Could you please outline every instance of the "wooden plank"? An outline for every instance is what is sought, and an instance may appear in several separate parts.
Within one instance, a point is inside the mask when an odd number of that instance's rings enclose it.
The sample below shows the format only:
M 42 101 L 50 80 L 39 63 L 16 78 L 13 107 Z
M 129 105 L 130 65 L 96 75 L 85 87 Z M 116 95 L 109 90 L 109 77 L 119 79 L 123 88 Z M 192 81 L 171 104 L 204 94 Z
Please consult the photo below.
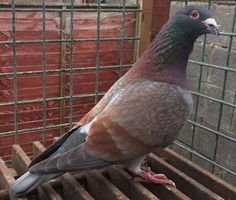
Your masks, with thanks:
M 125 194 L 128 198 L 138 200 L 157 200 L 159 199 L 155 196 L 144 187 L 138 182 L 135 182 L 131 180 L 133 179 L 130 175 L 120 168 L 116 167 L 110 167 L 106 169 L 103 174 L 118 188 Z
M 3 200 L 9 200 L 9 191 L 6 189 L 2 190 L 0 190 L 0 199 Z
M 1 157 L 0 158 L 0 187 L 3 188 L 7 189 L 8 192 L 7 195 L 8 198 L 6 199 L 10 198 L 10 200 L 27 200 L 27 198 L 17 198 L 12 195 L 13 194 L 8 195 L 9 191 L 9 188 L 11 184 L 15 180 L 12 174 L 5 164 Z M 4 197 L 3 200 L 6 196 L 4 194 L 0 194 Z M 1 200 L 3 199 L 1 198 L 0 198 Z
M 9 185 L 15 180 L 7 167 L 1 157 L 0 158 L 0 187 L 4 189 L 9 189 Z
M 48 200 L 46 195 L 43 191 L 41 187 L 39 187 L 35 190 L 37 190 L 37 195 L 38 199 L 43 200 Z
M 23 174 L 27 171 L 28 171 L 28 167 L 31 161 L 30 159 L 19 145 L 16 144 L 12 146 L 12 157 L 13 155 L 12 160 L 13 168 L 14 168 L 18 175 L 22 175 Z
M 55 142 L 61 137 L 54 137 L 53 140 L 53 142 Z
M 166 174 L 168 178 L 172 180 L 176 183 L 176 187 L 181 191 L 192 199 L 195 200 L 203 199 L 206 200 L 223 200 L 223 198 L 216 194 L 211 191 L 179 170 L 175 168 L 155 155 L 153 154 L 149 154 L 147 158 L 148 164 L 152 169 L 154 171 L 160 173 Z
M 66 198 L 72 200 L 79 200 L 77 199 L 84 200 L 94 200 L 94 198 L 83 188 L 71 174 L 67 173 L 60 177 L 60 179 L 62 183 L 63 189 L 63 193 Z
M 128 200 L 128 198 L 117 188 L 112 184 L 102 175 L 99 172 L 95 171 L 91 171 L 86 173 L 86 178 L 88 187 L 88 191 L 92 194 L 95 199 L 100 200 L 108 200 L 115 199 L 124 200 Z
M 151 40 L 151 35 L 152 19 L 153 15 L 152 17 L 153 10 L 152 5 L 153 7 L 153 1 L 156 1 L 154 0 L 143 0 L 142 9 L 141 29 L 141 33 L 140 36 L 141 36 L 140 40 L 140 44 L 139 55 L 141 55 L 147 47 Z
M 155 195 L 161 199 L 162 200 L 191 200 L 191 199 L 179 190 L 176 188 L 169 188 L 163 185 L 152 184 L 148 183 L 143 183 L 144 186 Z
M 50 183 L 47 182 L 47 183 L 42 184 L 41 186 L 37 188 L 37 193 L 40 200 L 42 199 L 49 200 L 63 200 L 63 198 L 54 190 L 50 184 Z
M 153 1 L 153 12 L 152 23 L 151 36 L 151 40 L 153 39 L 165 23 L 168 19 L 169 18 L 170 4 L 171 0 L 157 0 Z
M 108 179 L 111 179 L 112 184 L 113 183 L 123 192 L 131 199 L 138 199 L 142 200 L 147 199 L 157 199 L 159 198 L 164 200 L 168 200 L 170 199 L 175 200 L 180 200 L 182 199 L 189 200 L 191 199 L 177 189 L 172 188 L 170 189 L 164 186 L 160 185 L 153 184 L 147 183 L 142 183 L 142 186 L 140 183 L 132 181 L 132 177 L 123 170 L 119 168 L 114 167 L 110 167 L 103 173 L 108 173 L 109 175 Z
M 142 16 L 141 27 L 141 32 L 140 45 L 139 54 L 141 55 L 147 47 L 148 45 L 159 31 L 165 22 L 168 20 L 169 16 L 170 4 L 171 0 L 143 0 L 142 10 L 143 10 Z
M 38 141 L 34 141 L 36 142 L 33 142 L 33 158 L 37 157 L 38 155 L 44 151 L 45 151 L 46 148 L 42 145 L 43 144 Z
M 168 163 L 187 174 L 189 176 L 203 185 L 217 194 L 223 197 L 224 199 L 231 200 L 235 199 L 236 195 L 236 187 L 234 187 L 211 173 L 200 167 L 196 164 L 194 163 L 182 156 L 172 150 L 168 148 L 166 148 L 166 149 L 162 151 L 157 153 L 159 156 L 165 158 Z

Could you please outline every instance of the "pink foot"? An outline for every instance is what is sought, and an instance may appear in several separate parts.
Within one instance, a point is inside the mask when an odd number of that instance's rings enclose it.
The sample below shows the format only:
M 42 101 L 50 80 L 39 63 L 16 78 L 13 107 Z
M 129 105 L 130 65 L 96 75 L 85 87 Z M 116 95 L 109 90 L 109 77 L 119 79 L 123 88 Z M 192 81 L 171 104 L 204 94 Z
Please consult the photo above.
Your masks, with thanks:
M 142 169 L 139 175 L 139 177 L 136 177 L 134 180 L 136 181 L 152 183 L 166 185 L 175 187 L 175 183 L 171 180 L 170 180 L 163 174 L 156 174 L 148 167 L 149 168 L 145 168 L 147 169 L 145 170 Z

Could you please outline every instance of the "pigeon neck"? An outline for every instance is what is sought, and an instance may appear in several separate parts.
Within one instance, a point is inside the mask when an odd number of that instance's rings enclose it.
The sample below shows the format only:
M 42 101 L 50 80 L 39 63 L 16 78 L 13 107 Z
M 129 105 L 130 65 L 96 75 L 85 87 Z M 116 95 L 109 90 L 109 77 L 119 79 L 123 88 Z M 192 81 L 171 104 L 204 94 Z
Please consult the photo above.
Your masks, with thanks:
M 153 79 L 157 81 L 161 81 L 176 84 L 185 87 L 186 85 L 186 68 L 189 56 L 192 50 L 195 39 L 191 37 L 178 27 L 167 23 L 161 30 L 141 57 L 136 63 L 134 67 L 134 74 L 140 74 L 140 76 L 144 77 L 147 75 L 149 79 Z
M 164 65 L 176 67 L 186 65 L 190 54 L 192 50 L 195 39 L 191 37 L 188 33 L 183 30 L 178 26 L 174 24 L 168 23 L 161 29 L 161 30 L 157 36 L 154 39 L 144 54 L 143 57 L 149 64 L 158 68 L 160 65 Z

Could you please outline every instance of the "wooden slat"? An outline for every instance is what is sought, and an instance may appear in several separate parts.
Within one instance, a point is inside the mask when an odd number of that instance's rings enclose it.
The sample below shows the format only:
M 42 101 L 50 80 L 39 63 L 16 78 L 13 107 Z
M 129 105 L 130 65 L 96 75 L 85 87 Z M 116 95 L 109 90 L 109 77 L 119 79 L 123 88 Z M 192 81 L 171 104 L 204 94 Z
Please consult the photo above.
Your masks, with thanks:
M 154 0 L 153 3 L 153 12 L 152 23 L 151 36 L 151 40 L 153 39 L 162 27 L 167 20 L 168 20 L 169 16 L 170 6 L 171 0 Z
M 34 142 L 33 143 L 33 158 L 35 158 L 36 157 L 46 149 L 43 145 L 41 145 L 43 144 L 38 141 Z
M 79 200 L 77 199 L 84 200 L 94 200 L 94 198 L 83 188 L 71 174 L 67 173 L 63 175 L 62 175 L 60 179 L 62 183 L 63 189 L 63 193 L 66 198 L 70 200 Z
M 151 40 L 151 36 L 152 18 L 152 14 L 153 10 L 152 8 L 152 4 L 154 0 L 143 0 L 142 11 L 141 28 L 141 34 L 139 50 L 139 55 L 141 55 L 147 47 Z
M 50 183 L 47 182 L 47 183 L 42 184 L 41 186 L 37 188 L 37 194 L 40 200 L 42 199 L 45 200 L 43 199 L 48 200 L 63 200 L 63 198 L 54 190 L 50 184 Z
M 5 164 L 1 157 L 0 158 L 0 187 L 2 188 L 6 188 L 8 192 L 9 190 L 10 184 L 15 180 L 13 176 L 12 175 L 12 174 Z M 10 200 L 28 200 L 25 198 L 19 198 L 13 197 L 10 193 Z M 5 198 L 6 200 L 6 198 L 5 194 L 1 194 L 3 197 L 3 199 Z M 7 193 L 7 198 L 8 200 L 9 196 Z M 0 198 L 1 200 L 2 200 L 2 198 Z
M 139 183 L 137 182 L 132 181 L 133 178 L 127 173 L 123 170 L 118 167 L 110 167 L 106 170 L 104 171 L 104 175 L 116 186 L 128 197 L 131 199 L 140 200 L 158 200 L 158 198 L 150 192 L 144 187 Z
M 162 173 L 167 175 L 168 178 L 172 180 L 176 183 L 176 187 L 189 197 L 194 200 L 195 199 L 197 200 L 201 199 L 208 200 L 223 200 L 223 198 L 214 193 L 196 181 L 179 170 L 175 168 L 155 155 L 153 154 L 149 154 L 147 158 L 148 163 L 152 170 L 158 173 Z
M 24 151 L 19 145 L 16 144 L 12 146 L 12 157 L 13 155 L 12 160 L 13 167 L 19 176 L 20 175 L 21 175 L 25 173 L 28 169 L 28 167 L 31 161 L 29 157 L 28 157 Z
M 169 188 L 163 185 L 152 184 L 148 183 L 143 183 L 144 186 L 155 195 L 161 199 L 162 200 L 191 200 L 191 199 L 179 190 L 176 188 Z
M 111 167 L 104 171 L 106 172 L 103 173 L 108 173 L 109 177 L 107 178 L 111 179 L 112 184 L 113 183 L 123 192 L 131 199 L 138 199 L 142 200 L 147 199 L 159 199 L 156 197 L 158 197 L 163 200 L 168 200 L 170 199 L 175 200 L 186 199 L 184 200 L 189 200 L 191 199 L 177 189 L 171 188 L 173 189 L 168 189 L 167 187 L 160 185 L 147 183 L 142 185 L 140 183 L 132 181 L 132 178 L 128 173 L 121 169 L 116 167 Z
M 55 142 L 61 137 L 54 137 L 53 140 L 53 142 Z
M 0 190 L 0 199 L 3 200 L 9 200 L 9 191 L 6 189 L 2 190 Z
M 12 175 L 7 167 L 1 157 L 0 158 L 0 187 L 3 188 L 9 189 L 9 185 L 14 181 L 14 179 Z
M 220 186 L 224 187 L 223 183 L 218 183 L 214 175 L 206 173 L 196 165 L 168 149 L 158 153 L 163 157 L 173 163 L 174 167 L 154 154 L 150 154 L 147 158 L 149 166 L 156 172 L 165 174 L 176 183 L 177 188 L 170 188 L 170 190 L 165 186 L 155 184 L 134 182 L 128 173 L 118 166 L 114 166 L 98 171 L 92 171 L 81 173 L 65 174 L 55 180 L 48 182 L 37 188 L 37 198 L 44 200 L 62 200 L 63 198 L 72 200 L 79 199 L 86 200 L 99 199 L 104 200 L 109 199 L 120 199 L 125 200 L 129 199 L 142 200 L 155 199 L 170 200 L 187 200 L 194 199 L 214 200 L 212 199 L 222 200 L 223 198 L 218 195 L 192 178 L 191 179 L 192 174 L 199 173 L 198 176 L 203 179 L 207 179 L 208 176 L 214 180 L 209 184 L 223 184 Z M 16 171 L 21 174 L 25 172 L 30 161 L 30 160 L 19 145 L 13 145 L 13 163 Z M 0 164 L 0 188 L 6 185 L 6 182 L 9 185 L 10 180 L 14 181 L 12 174 L 3 161 Z M 44 146 L 39 142 L 34 142 L 33 147 L 34 156 L 36 156 L 40 153 L 45 150 Z M 226 191 L 230 193 L 229 197 L 225 195 L 224 199 L 234 199 L 233 187 Z M 3 200 L 8 200 L 8 195 L 6 190 L 2 190 L 0 194 Z M 58 189 L 63 192 L 61 197 L 53 188 Z M 182 172 L 186 170 L 189 176 Z M 181 172 L 177 167 L 181 168 Z M 11 197 L 11 200 L 16 198 Z M 28 197 L 32 197 L 30 194 Z
M 43 191 L 41 187 L 38 187 L 37 190 L 37 197 L 41 200 L 48 200 L 46 195 Z
M 203 185 L 217 194 L 228 200 L 234 200 L 236 196 L 236 187 L 234 187 L 221 179 L 217 178 L 216 176 L 211 173 L 200 167 L 196 164 L 185 158 L 172 150 L 168 148 L 166 148 L 166 149 L 158 153 L 159 156 L 164 158 L 168 160 L 165 160 L 172 165 L 185 173 L 189 176 Z
M 88 191 L 93 195 L 95 199 L 100 200 L 110 200 L 114 199 L 124 200 L 128 200 L 128 198 L 117 188 L 112 184 L 102 175 L 99 172 L 95 171 L 91 171 L 86 173 L 86 178 L 88 186 Z

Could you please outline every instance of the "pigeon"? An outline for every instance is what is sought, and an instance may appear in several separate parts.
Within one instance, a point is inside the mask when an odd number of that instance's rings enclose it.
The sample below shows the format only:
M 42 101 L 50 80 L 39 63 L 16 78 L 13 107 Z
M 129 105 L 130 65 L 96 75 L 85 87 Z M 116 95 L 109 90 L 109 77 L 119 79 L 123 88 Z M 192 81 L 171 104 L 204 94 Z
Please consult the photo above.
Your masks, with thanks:
M 27 194 L 38 186 L 47 181 L 70 171 L 83 171 L 103 168 L 111 165 L 118 164 L 124 165 L 130 173 L 146 182 L 158 184 L 174 185 L 173 181 L 169 180 L 164 174 L 155 174 L 150 168 L 143 166 L 144 159 L 151 151 L 157 151 L 166 147 L 176 138 L 187 120 L 191 112 L 193 104 L 192 97 L 187 88 L 186 79 L 186 66 L 195 41 L 198 37 L 204 34 L 212 34 L 219 35 L 219 30 L 218 25 L 208 9 L 199 6 L 191 5 L 180 9 L 175 15 L 168 20 L 143 54 L 129 70 L 129 71 L 114 84 L 103 97 L 70 131 L 66 133 L 31 162 L 28 171 L 11 184 L 10 191 L 14 196 L 21 196 Z

